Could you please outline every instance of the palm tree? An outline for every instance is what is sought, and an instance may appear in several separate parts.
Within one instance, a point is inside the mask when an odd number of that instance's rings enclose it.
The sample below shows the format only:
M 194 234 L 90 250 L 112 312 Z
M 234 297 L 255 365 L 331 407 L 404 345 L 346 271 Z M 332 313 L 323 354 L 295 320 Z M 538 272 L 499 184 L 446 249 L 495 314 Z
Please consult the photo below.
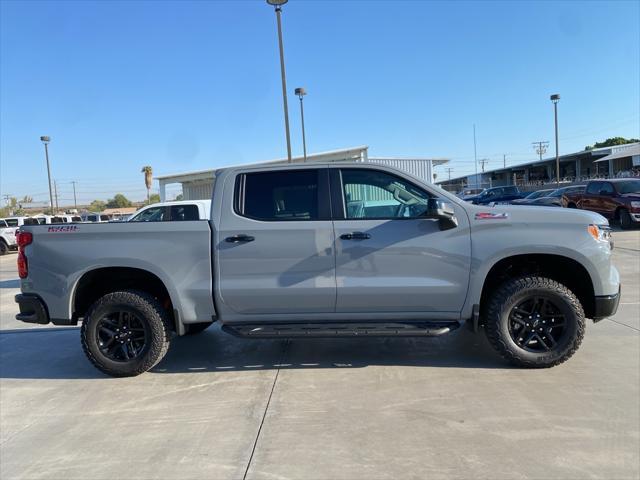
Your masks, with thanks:
M 149 205 L 150 201 L 150 190 L 152 186 L 153 176 L 153 171 L 151 166 L 144 166 L 141 171 L 141 172 L 145 174 L 144 181 L 145 179 L 145 184 L 147 191 L 147 202 Z

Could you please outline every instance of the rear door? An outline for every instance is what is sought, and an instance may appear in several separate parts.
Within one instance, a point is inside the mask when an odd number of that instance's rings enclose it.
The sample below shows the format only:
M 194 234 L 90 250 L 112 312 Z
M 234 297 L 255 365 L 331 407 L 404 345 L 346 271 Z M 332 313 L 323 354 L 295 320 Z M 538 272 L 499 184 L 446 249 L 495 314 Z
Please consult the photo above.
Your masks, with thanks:
M 334 233 L 330 213 L 328 172 L 326 168 L 295 169 L 242 172 L 226 179 L 218 230 L 216 236 L 217 274 L 216 290 L 219 310 L 227 319 L 256 314 L 308 314 L 334 312 L 336 299 Z
M 361 167 L 357 168 L 331 168 L 332 201 L 336 241 L 336 253 L 337 313 L 381 313 L 388 312 L 419 313 L 424 318 L 444 318 L 443 312 L 459 313 L 466 298 L 470 267 L 470 239 L 467 216 L 460 206 L 454 205 L 459 223 L 458 227 L 442 231 L 438 220 L 423 218 L 427 199 L 436 195 L 388 170 Z

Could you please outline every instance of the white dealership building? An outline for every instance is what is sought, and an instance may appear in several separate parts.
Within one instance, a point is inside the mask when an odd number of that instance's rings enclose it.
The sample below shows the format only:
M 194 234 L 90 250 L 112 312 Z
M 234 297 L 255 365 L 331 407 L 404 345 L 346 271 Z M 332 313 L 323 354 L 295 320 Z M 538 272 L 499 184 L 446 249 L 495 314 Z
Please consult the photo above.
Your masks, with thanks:
M 368 145 L 349 148 L 312 154 L 307 155 L 306 162 L 325 162 L 346 161 L 363 162 L 381 164 L 394 167 L 407 172 L 416 177 L 426 182 L 433 183 L 433 167 L 449 162 L 446 158 L 425 158 L 409 157 L 405 158 L 393 157 L 368 157 Z M 167 185 L 181 184 L 184 200 L 207 199 L 211 198 L 216 169 L 210 169 L 155 177 L 159 182 L 159 190 L 161 201 L 167 201 Z M 248 165 L 275 165 L 288 163 L 286 158 L 268 161 L 256 162 Z M 292 162 L 301 163 L 306 160 L 302 157 L 293 157 Z

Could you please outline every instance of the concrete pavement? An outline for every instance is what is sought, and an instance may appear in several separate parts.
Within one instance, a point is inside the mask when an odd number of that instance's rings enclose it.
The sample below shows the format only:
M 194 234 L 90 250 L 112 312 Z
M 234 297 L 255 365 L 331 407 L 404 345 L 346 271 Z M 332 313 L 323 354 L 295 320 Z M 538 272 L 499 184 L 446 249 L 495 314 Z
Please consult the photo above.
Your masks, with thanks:
M 637 479 L 640 473 L 640 231 L 616 232 L 615 260 L 625 283 L 619 312 L 613 319 L 589 325 L 584 343 L 576 355 L 564 365 L 548 370 L 522 370 L 510 368 L 491 350 L 484 336 L 463 330 L 439 339 L 308 339 L 291 341 L 243 340 L 226 335 L 214 326 L 195 338 L 176 338 L 167 357 L 152 372 L 130 379 L 111 379 L 95 370 L 82 355 L 77 328 L 30 328 L 14 319 L 15 255 L 0 258 L 0 419 L 0 478 L 198 478 L 313 479 L 470 478 Z

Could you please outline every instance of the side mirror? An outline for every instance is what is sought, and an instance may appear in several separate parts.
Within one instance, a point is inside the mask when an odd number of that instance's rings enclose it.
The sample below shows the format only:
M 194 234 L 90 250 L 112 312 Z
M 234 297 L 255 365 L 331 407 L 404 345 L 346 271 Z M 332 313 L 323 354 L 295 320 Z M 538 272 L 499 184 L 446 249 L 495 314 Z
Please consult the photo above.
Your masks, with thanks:
M 439 220 L 440 229 L 443 230 L 454 228 L 458 225 L 455 215 L 455 211 L 452 205 L 438 198 L 430 198 L 428 201 L 427 208 L 423 216 L 424 218 L 437 219 Z

